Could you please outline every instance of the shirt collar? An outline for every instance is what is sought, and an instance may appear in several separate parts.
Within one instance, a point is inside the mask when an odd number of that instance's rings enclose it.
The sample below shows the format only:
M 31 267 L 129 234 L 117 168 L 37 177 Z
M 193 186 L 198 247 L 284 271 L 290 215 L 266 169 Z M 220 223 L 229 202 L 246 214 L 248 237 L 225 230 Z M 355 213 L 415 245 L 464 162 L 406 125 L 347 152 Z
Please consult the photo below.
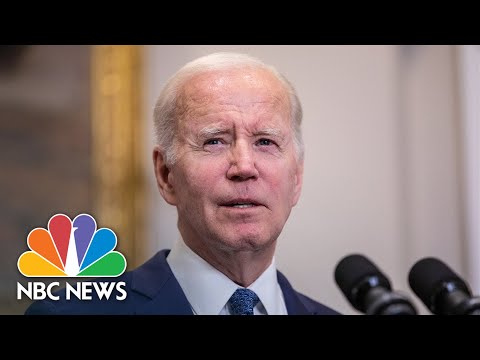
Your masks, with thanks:
M 256 293 L 265 309 L 267 314 L 282 314 L 282 304 L 284 303 L 282 291 L 278 283 L 276 266 L 275 265 L 275 257 L 270 265 L 248 288 Z
M 216 315 L 220 313 L 233 293 L 239 286 L 222 273 L 216 269 L 199 256 L 186 245 L 182 239 L 177 240 L 167 258 L 167 262 L 184 292 L 195 313 L 201 315 Z M 281 313 L 281 305 L 283 301 L 283 295 L 278 284 L 275 262 L 273 258 L 271 265 L 248 288 L 256 293 L 265 309 L 268 314 L 277 314 Z

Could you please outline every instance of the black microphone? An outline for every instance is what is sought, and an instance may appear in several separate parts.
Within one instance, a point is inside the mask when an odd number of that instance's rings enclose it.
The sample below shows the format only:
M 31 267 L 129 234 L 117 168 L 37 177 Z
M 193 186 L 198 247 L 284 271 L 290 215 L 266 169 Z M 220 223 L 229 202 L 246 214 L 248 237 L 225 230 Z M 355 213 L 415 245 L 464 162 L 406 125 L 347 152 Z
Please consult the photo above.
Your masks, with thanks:
M 410 270 L 408 278 L 410 286 L 413 291 L 433 314 L 440 315 L 480 315 L 480 298 L 472 296 L 469 286 L 451 269 L 444 262 L 432 257 L 419 260 Z
M 367 258 L 358 254 L 353 254 L 343 258 L 337 265 L 335 271 L 335 281 L 347 299 L 354 308 L 367 315 L 416 315 L 417 311 L 413 304 L 404 296 L 391 290 L 390 280 Z

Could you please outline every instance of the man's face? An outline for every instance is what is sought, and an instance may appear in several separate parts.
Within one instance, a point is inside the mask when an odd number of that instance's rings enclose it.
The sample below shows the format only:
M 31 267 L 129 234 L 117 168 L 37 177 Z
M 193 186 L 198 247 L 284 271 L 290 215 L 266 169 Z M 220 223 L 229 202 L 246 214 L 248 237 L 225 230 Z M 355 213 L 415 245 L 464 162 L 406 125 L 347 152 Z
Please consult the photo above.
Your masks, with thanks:
M 171 193 L 165 198 L 169 203 L 177 206 L 180 232 L 187 243 L 202 248 L 215 247 L 220 250 L 259 250 L 274 245 L 293 207 L 298 201 L 302 183 L 303 163 L 298 160 L 295 151 L 288 98 L 280 83 L 268 72 L 261 70 L 229 70 L 198 75 L 183 88 L 180 104 L 181 113 L 177 129 L 176 148 L 177 158 L 168 175 L 168 181 L 171 185 Z

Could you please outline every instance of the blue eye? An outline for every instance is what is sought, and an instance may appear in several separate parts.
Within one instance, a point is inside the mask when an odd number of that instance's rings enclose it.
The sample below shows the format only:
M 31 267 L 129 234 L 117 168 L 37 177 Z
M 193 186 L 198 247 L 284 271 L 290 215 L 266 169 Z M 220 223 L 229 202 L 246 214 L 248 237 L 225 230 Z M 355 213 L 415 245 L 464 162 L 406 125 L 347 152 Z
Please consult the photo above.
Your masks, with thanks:
M 207 141 L 206 140 L 205 145 L 217 145 L 221 144 L 221 143 L 220 139 L 212 139 Z
M 257 144 L 262 146 L 266 146 L 273 145 L 273 142 L 271 140 L 267 139 L 260 139 Z

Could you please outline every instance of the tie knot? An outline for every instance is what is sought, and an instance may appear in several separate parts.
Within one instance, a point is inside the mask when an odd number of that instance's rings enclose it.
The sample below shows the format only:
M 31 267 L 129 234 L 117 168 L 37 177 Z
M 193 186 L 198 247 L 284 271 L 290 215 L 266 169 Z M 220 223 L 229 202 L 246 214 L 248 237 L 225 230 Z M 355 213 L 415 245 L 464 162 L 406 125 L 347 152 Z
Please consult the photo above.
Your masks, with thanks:
M 254 314 L 253 310 L 256 304 L 258 303 L 259 299 L 255 292 L 249 289 L 239 288 L 234 293 L 229 300 L 230 308 L 231 306 L 231 311 L 233 315 L 252 315 Z

